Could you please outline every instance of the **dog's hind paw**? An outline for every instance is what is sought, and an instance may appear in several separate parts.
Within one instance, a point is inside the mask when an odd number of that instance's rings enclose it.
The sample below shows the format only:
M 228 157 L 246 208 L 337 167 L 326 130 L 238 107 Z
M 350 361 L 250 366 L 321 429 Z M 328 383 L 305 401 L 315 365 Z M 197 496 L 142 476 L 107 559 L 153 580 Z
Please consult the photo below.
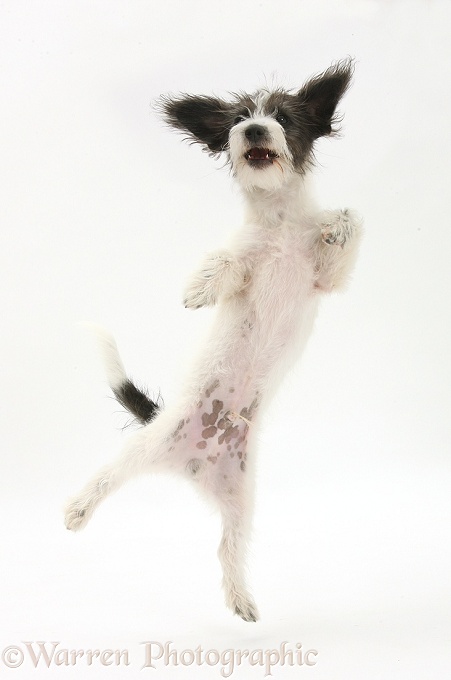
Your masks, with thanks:
M 237 606 L 235 609 L 235 613 L 242 618 L 245 622 L 255 622 L 259 619 L 258 613 L 255 607 L 249 606 L 242 609 Z
M 242 618 L 245 622 L 255 622 L 259 619 L 259 615 L 255 604 L 249 603 L 243 606 L 241 605 L 235 607 L 235 613 Z
M 65 525 L 68 530 L 77 531 L 85 527 L 91 516 L 92 512 L 89 512 L 88 508 L 84 507 L 77 501 L 72 501 L 67 506 L 65 512 Z
M 259 618 L 259 614 L 255 603 L 250 595 L 244 596 L 246 595 L 241 596 L 237 595 L 234 597 L 234 601 L 231 607 L 235 614 L 241 617 L 244 621 L 249 622 L 256 622 Z

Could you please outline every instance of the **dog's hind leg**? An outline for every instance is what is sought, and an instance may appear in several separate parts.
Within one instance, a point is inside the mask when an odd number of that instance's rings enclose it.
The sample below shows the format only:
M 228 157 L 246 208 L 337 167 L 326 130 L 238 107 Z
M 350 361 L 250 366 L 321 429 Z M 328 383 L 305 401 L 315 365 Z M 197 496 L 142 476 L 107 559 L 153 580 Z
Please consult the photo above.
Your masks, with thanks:
M 202 484 L 207 494 L 221 512 L 222 524 L 222 535 L 218 551 L 218 556 L 223 570 L 223 585 L 226 603 L 229 608 L 246 621 L 256 621 L 258 617 L 257 607 L 246 586 L 246 555 L 252 520 L 254 476 L 252 443 L 245 440 L 247 425 L 244 430 L 242 422 L 235 441 L 239 442 L 238 450 L 230 444 L 226 446 L 228 438 L 224 443 L 220 453 L 216 458 L 211 457 L 207 460 L 208 464 Z M 217 461 L 211 465 L 210 461 Z
M 136 475 L 145 472 L 152 472 L 167 468 L 169 464 L 165 452 L 167 448 L 164 442 L 158 441 L 151 431 L 155 427 L 153 423 L 135 434 L 129 441 L 121 455 L 113 463 L 102 468 L 85 486 L 76 496 L 69 500 L 65 510 L 65 522 L 67 529 L 75 531 L 84 528 L 93 514 L 96 508 L 107 496 L 121 487 L 127 480 Z
M 222 502 L 220 506 L 222 516 L 223 532 L 218 552 L 218 556 L 223 570 L 223 585 L 227 606 L 245 621 L 254 622 L 258 620 L 258 612 L 254 601 L 247 589 L 245 579 L 245 562 L 249 528 L 248 524 L 249 520 L 240 500 L 235 497 L 227 502 Z

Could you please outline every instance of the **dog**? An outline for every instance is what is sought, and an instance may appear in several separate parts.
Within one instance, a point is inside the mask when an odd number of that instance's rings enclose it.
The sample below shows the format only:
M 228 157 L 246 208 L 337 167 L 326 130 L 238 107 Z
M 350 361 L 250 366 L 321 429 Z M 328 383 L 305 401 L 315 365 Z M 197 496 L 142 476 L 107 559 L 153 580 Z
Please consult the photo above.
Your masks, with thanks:
M 253 507 L 254 473 L 258 424 L 284 374 L 302 350 L 310 334 L 322 295 L 345 288 L 354 264 L 362 231 L 361 217 L 349 209 L 319 211 L 310 189 L 316 139 L 337 133 L 337 105 L 350 85 L 354 68 L 352 59 L 341 60 L 306 82 L 299 90 L 262 89 L 253 94 L 232 94 L 229 101 L 210 96 L 184 95 L 162 97 L 159 105 L 165 122 L 215 156 L 225 155 L 244 196 L 246 207 L 244 225 L 225 248 L 208 256 L 186 286 L 184 304 L 189 309 L 218 305 L 218 312 L 208 341 L 199 357 L 177 403 L 164 409 L 128 379 L 113 338 L 105 333 L 100 334 L 109 383 L 116 398 L 143 426 L 131 438 L 117 461 L 101 470 L 66 507 L 66 527 L 77 531 L 86 525 L 99 503 L 131 477 L 141 472 L 172 471 L 189 480 L 220 509 L 223 531 L 218 553 L 223 571 L 223 584 L 227 606 L 245 621 L 257 621 L 258 610 L 246 584 L 245 561 Z

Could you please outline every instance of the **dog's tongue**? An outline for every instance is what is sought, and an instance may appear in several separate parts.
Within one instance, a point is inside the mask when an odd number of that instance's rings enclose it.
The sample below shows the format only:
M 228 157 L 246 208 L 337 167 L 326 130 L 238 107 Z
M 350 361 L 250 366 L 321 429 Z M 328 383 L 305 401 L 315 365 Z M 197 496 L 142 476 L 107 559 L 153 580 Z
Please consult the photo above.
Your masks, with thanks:
M 258 147 L 250 149 L 249 154 L 249 158 L 252 160 L 263 160 L 268 158 L 268 149 L 260 148 L 261 147 Z

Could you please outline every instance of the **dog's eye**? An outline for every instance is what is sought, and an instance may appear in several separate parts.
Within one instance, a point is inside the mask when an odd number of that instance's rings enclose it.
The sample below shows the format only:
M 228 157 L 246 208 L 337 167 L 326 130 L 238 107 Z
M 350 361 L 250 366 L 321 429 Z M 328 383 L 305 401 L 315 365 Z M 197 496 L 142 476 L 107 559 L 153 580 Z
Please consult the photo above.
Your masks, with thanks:
M 276 117 L 277 122 L 284 127 L 288 124 L 288 118 L 283 114 L 279 113 Z
M 243 114 L 238 115 L 234 120 L 234 124 L 238 124 L 238 123 L 242 122 L 248 118 L 248 115 L 247 115 L 243 113 Z

